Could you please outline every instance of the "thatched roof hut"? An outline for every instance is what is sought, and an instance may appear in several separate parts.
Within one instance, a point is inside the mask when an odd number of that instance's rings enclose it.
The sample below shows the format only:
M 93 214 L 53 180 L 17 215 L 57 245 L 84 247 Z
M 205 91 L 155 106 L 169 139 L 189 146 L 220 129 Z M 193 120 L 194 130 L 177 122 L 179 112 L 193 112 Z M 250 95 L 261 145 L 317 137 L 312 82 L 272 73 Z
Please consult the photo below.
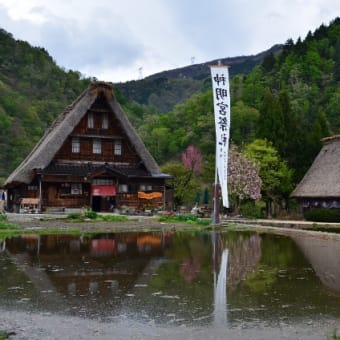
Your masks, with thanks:
M 19 183 L 23 183 L 27 184 L 31 182 L 34 175 L 34 169 L 45 169 L 51 162 L 63 143 L 90 108 L 99 95 L 104 96 L 111 110 L 115 115 L 123 129 L 139 155 L 146 170 L 154 177 L 162 176 L 159 168 L 157 164 L 146 148 L 144 144 L 127 118 L 113 94 L 112 87 L 109 83 L 101 82 L 94 82 L 70 105 L 58 116 L 44 135 L 26 158 L 13 172 L 8 178 L 5 183 L 5 187 L 10 187 Z
M 301 181 L 290 196 L 299 200 L 302 199 L 333 199 L 340 198 L 340 135 L 333 136 L 322 139 L 323 146 L 310 168 Z

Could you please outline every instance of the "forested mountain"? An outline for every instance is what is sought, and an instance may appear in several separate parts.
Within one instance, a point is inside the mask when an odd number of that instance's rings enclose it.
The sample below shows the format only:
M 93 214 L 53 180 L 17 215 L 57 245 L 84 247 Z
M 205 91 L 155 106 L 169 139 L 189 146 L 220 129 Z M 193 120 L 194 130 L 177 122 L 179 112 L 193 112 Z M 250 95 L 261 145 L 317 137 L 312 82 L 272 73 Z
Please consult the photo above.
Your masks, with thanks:
M 321 146 L 320 139 L 331 134 L 340 134 L 340 18 L 336 18 L 328 26 L 322 25 L 314 32 L 309 32 L 305 40 L 298 39 L 295 43 L 289 38 L 279 54 L 268 54 L 261 65 L 255 66 L 249 74 L 236 74 L 231 78 L 231 142 L 242 148 L 256 139 L 267 139 L 294 171 L 294 184 L 298 182 L 310 165 Z M 139 131 L 151 151 L 161 164 L 179 156 L 191 143 L 201 150 L 205 158 L 205 164 L 209 163 L 213 169 L 214 141 L 214 129 L 212 95 L 209 84 L 210 80 L 206 78 L 206 92 L 196 93 L 187 101 L 174 107 L 170 112 L 161 115 L 153 113 L 144 114 L 139 125 Z
M 270 54 L 277 55 L 282 49 L 282 45 L 276 45 L 268 50 L 252 56 L 243 56 L 210 61 L 205 63 L 197 64 L 166 71 L 155 74 L 140 80 L 115 84 L 124 96 L 140 104 L 151 105 L 156 108 L 158 112 L 167 112 L 173 109 L 175 105 L 183 102 L 195 93 L 206 91 L 211 85 L 209 80 L 210 72 L 209 65 L 217 65 L 219 61 L 221 64 L 230 66 L 230 75 L 243 74 L 248 74 L 257 65 L 261 64 L 266 56 Z
M 0 182 L 22 161 L 57 115 L 79 95 L 88 85 L 92 79 L 85 78 L 77 71 L 67 71 L 57 65 L 44 48 L 31 47 L 27 42 L 14 39 L 11 34 L 0 28 Z M 117 84 L 117 95 L 120 101 L 129 112 L 133 123 L 138 125 L 143 116 L 151 112 L 157 114 L 162 111 L 168 111 L 176 104 L 187 99 L 194 93 L 203 89 L 209 69 L 205 65 L 193 65 L 186 68 L 161 73 L 139 81 Z M 264 56 L 269 54 L 265 52 L 256 56 L 234 58 L 223 60 L 235 64 L 241 72 L 249 72 L 253 66 L 262 62 Z
M 33 146 L 40 138 L 56 116 L 60 112 L 78 96 L 89 84 L 90 79 L 82 79 L 79 72 L 71 71 L 66 71 L 57 66 L 49 54 L 42 48 L 34 48 L 26 42 L 14 39 L 10 33 L 0 29 L 0 179 L 8 176 L 11 170 L 15 168 L 31 150 Z

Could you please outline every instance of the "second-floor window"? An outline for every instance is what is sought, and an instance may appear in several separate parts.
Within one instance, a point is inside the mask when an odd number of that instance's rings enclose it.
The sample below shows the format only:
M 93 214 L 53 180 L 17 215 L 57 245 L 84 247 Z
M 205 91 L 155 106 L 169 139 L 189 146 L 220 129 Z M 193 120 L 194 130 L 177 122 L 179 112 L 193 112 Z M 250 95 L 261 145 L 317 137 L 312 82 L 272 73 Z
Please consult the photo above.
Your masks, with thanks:
M 126 184 L 119 184 L 118 190 L 120 193 L 124 193 L 128 192 L 128 185 Z
M 123 155 L 122 154 L 122 142 L 119 140 L 118 140 L 114 142 L 114 155 L 119 156 Z
M 94 139 L 93 142 L 93 154 L 101 154 L 101 140 L 99 139 Z
M 72 138 L 72 153 L 79 153 L 80 151 L 80 142 L 79 138 Z
M 102 119 L 102 129 L 108 129 L 108 113 L 104 113 Z
M 94 116 L 92 112 L 89 112 L 88 115 L 88 128 L 94 128 Z

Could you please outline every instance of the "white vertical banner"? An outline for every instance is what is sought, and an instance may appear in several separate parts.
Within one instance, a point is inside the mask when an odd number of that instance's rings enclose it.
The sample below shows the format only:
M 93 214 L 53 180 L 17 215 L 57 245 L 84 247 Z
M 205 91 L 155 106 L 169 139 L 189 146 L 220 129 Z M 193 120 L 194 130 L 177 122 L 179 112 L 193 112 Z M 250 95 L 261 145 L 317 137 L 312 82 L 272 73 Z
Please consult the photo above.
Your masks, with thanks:
M 216 162 L 217 172 L 221 189 L 223 207 L 229 208 L 228 189 L 227 185 L 229 140 L 230 132 L 230 100 L 229 79 L 228 66 L 211 66 L 212 83 L 214 107 L 216 139 Z

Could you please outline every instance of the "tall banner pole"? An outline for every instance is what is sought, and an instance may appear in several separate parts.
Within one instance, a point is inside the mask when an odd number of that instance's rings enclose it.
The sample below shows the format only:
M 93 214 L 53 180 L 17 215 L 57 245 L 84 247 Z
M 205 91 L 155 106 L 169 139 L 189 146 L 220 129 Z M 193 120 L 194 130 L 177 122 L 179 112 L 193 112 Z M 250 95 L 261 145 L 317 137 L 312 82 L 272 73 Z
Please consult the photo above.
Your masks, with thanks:
M 228 66 L 218 65 L 216 66 L 210 66 L 211 71 L 213 95 L 216 139 L 216 167 L 215 192 L 218 193 L 218 181 L 220 185 L 223 206 L 229 208 L 228 190 L 227 186 L 228 164 L 229 141 L 230 137 L 230 101 L 229 78 Z M 216 204 L 218 204 L 217 197 L 214 197 L 214 210 Z M 216 222 L 217 217 L 213 216 L 213 223 Z M 214 216 L 217 212 L 215 209 Z
M 212 224 L 215 225 L 219 224 L 220 223 L 219 214 L 219 187 L 218 180 L 217 165 L 215 168 L 215 180 L 213 190 L 213 207 Z

